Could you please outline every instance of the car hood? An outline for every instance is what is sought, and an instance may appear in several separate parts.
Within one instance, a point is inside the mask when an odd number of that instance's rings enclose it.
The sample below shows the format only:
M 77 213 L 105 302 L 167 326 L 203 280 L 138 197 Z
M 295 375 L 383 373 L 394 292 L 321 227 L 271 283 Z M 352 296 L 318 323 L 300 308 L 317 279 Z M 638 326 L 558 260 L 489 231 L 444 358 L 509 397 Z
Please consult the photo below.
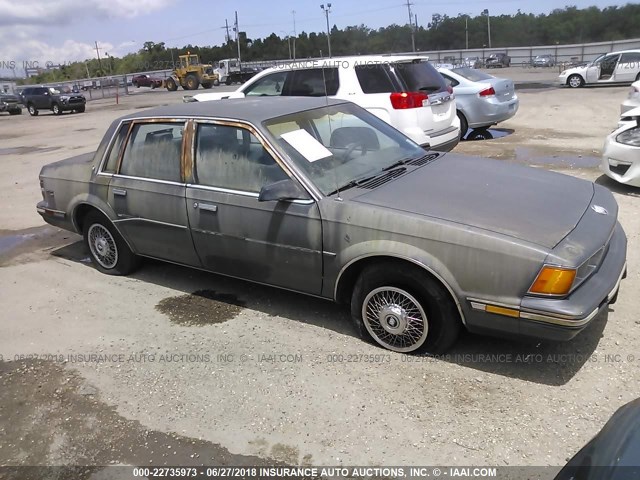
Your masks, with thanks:
M 18 96 L 10 94 L 2 94 L 4 95 L 0 95 L 0 101 L 13 102 L 18 102 L 19 100 Z
M 587 70 L 587 66 L 583 66 L 578 66 L 570 68 L 563 70 L 562 74 L 565 75 L 576 74 L 574 73 L 581 74 L 585 74 Z
M 509 236 L 548 248 L 553 248 L 574 229 L 587 209 L 594 194 L 593 183 L 541 169 L 511 164 L 495 160 L 447 154 L 434 161 L 367 192 L 353 197 L 352 201 L 403 211 L 417 215 L 441 219 Z
M 244 93 L 239 91 L 234 91 L 230 92 L 214 92 L 197 94 L 192 97 L 195 101 L 204 102 L 204 101 L 217 100 L 232 98 L 245 98 Z

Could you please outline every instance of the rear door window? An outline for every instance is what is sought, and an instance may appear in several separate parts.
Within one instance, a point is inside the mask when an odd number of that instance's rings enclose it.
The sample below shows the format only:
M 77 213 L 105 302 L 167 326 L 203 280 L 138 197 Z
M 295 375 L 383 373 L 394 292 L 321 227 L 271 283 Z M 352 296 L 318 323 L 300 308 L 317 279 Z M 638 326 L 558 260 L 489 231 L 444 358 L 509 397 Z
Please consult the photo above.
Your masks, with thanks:
M 283 95 L 283 90 L 286 78 L 290 72 L 286 72 L 282 71 L 265 76 L 246 88 L 244 92 L 245 96 L 279 96 Z
M 289 78 L 290 80 L 286 90 L 286 95 L 293 96 L 315 96 L 336 95 L 339 87 L 338 68 L 313 68 L 315 69 L 293 70 Z
M 402 88 L 390 73 L 390 68 L 388 64 L 364 64 L 355 66 L 355 72 L 362 90 L 365 94 L 388 93 L 394 92 L 402 90 Z
M 120 174 L 128 176 L 153 179 L 176 182 L 181 182 L 181 164 L 182 136 L 184 124 L 180 123 L 139 123 L 135 125 L 129 138 L 123 156 Z

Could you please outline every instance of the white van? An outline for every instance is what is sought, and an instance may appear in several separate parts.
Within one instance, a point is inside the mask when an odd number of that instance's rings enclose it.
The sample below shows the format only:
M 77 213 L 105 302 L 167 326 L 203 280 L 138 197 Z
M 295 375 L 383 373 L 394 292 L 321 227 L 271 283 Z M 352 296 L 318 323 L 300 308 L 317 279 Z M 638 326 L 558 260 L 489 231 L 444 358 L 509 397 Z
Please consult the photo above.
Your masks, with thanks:
M 450 151 L 458 143 L 460 135 L 460 122 L 457 116 L 453 91 L 426 58 L 418 56 L 381 55 L 375 56 L 340 57 L 321 60 L 303 60 L 273 67 L 256 75 L 234 92 L 208 92 L 191 96 L 184 101 L 203 101 L 254 96 L 324 96 L 351 101 L 361 106 L 401 131 L 423 147 L 441 151 Z
M 640 50 L 636 49 L 610 53 L 601 55 L 592 62 L 585 65 L 572 68 L 563 71 L 559 76 L 560 85 L 567 85 L 573 88 L 578 88 L 585 85 L 631 83 L 640 80 Z

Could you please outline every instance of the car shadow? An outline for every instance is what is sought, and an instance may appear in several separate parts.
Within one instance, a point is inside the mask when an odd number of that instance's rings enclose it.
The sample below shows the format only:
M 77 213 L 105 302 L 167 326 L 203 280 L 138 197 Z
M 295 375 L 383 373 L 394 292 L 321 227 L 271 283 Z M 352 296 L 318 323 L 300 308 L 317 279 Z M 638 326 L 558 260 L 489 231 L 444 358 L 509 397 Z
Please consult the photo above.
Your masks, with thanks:
M 613 305 L 593 319 L 590 325 L 573 339 L 567 342 L 515 339 L 484 336 L 465 332 L 451 350 L 441 357 L 445 361 L 483 372 L 553 386 L 561 386 L 570 381 L 587 362 L 603 361 L 595 353 L 607 323 L 609 311 L 613 311 Z
M 595 180 L 595 184 L 596 183 L 605 187 L 612 191 L 612 192 L 628 196 L 636 197 L 640 197 L 640 188 L 631 186 L 617 182 L 614 180 L 603 174 Z
M 470 141 L 489 140 L 501 138 L 510 135 L 514 133 L 514 129 L 500 128 L 491 128 L 487 129 L 468 129 L 461 141 Z
M 608 319 L 608 311 L 604 311 L 593 320 L 590 326 L 569 342 L 546 342 L 496 338 L 464 332 L 453 348 L 437 359 L 477 371 L 548 385 L 561 386 L 571 380 L 586 362 L 598 360 L 594 354 Z M 280 316 L 293 320 L 331 330 L 340 334 L 358 337 L 358 333 L 352 323 L 348 309 L 332 302 L 272 287 L 261 285 L 216 274 L 145 258 L 144 266 L 129 277 L 191 295 L 199 295 L 205 289 L 216 294 L 217 301 L 229 302 L 230 306 L 239 305 L 272 316 Z M 83 242 L 79 241 L 51 251 L 52 255 L 83 264 L 93 269 Z

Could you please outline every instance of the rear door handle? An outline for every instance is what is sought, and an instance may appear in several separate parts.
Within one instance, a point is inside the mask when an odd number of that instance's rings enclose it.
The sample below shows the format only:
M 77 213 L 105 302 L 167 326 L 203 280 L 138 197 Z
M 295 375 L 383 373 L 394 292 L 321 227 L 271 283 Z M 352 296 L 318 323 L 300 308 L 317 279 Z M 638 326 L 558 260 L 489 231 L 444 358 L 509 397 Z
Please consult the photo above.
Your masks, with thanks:
M 194 208 L 198 208 L 202 210 L 213 212 L 217 212 L 218 207 L 217 206 L 217 205 L 198 203 L 199 202 L 194 202 Z
M 127 195 L 127 191 L 123 189 L 115 188 L 113 190 L 113 194 L 116 195 L 121 196 L 125 196 Z

